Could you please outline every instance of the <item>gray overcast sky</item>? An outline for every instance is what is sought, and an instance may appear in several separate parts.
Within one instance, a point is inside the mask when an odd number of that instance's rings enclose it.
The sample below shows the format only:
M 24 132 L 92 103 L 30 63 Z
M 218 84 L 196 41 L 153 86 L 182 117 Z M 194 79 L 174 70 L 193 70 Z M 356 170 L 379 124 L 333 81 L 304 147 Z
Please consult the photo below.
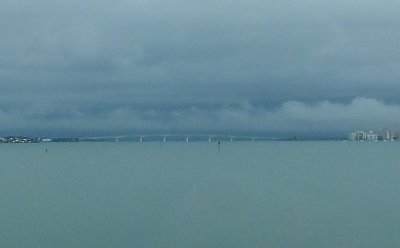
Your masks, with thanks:
M 293 132 L 306 133 L 343 132 L 356 128 L 400 127 L 400 26 L 400 1 L 344 0 L 261 1 L 209 0 L 198 1 L 178 0 L 165 1 L 157 0 L 106 1 L 96 0 L 1 0 L 0 6 L 0 135 L 12 133 L 66 135 L 88 133 L 119 134 L 141 132 L 217 132 L 221 131 L 271 133 Z

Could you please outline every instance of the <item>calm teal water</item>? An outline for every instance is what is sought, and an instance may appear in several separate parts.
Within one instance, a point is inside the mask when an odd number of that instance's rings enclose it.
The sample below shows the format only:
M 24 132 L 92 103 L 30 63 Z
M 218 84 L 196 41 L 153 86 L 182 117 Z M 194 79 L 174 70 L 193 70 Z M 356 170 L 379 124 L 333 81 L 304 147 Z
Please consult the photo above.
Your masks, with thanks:
M 160 247 L 187 248 L 214 247 L 218 248 L 247 247 L 398 247 L 400 240 L 400 143 L 392 142 L 355 143 L 347 142 L 243 142 L 223 143 L 220 153 L 215 143 L 166 143 L 161 148 L 159 143 L 83 143 L 47 144 L 0 144 L 0 248 L 89 247 L 97 248 L 108 247 Z

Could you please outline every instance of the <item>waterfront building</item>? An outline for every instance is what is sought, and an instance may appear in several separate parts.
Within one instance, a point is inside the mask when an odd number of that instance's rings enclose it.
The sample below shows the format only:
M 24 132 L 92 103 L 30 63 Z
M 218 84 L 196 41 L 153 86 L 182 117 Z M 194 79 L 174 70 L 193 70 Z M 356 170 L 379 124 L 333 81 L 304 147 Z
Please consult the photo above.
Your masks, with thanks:
M 366 140 L 367 138 L 367 133 L 364 131 L 362 130 L 358 130 L 354 132 L 349 134 L 349 140 L 351 141 L 355 141 Z
M 366 136 L 366 140 L 371 141 L 377 141 L 378 139 L 378 135 L 373 132 L 374 131 L 369 131 L 369 132 Z

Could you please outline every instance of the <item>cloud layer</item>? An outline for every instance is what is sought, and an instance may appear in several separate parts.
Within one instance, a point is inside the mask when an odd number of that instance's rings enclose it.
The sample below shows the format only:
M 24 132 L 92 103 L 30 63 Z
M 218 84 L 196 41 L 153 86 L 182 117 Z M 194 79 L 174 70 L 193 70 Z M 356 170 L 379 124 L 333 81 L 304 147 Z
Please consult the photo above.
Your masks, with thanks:
M 0 129 L 42 127 L 50 131 L 87 129 L 124 131 L 130 128 L 137 130 L 207 129 L 214 130 L 229 128 L 236 130 L 346 130 L 355 126 L 374 126 L 397 125 L 396 117 L 381 114 L 396 108 L 399 103 L 400 53 L 398 49 L 400 18 L 397 12 L 400 2 L 388 0 L 382 2 L 353 0 L 261 1 L 198 1 L 122 0 L 117 2 L 86 0 L 81 1 L 69 0 L 52 1 L 46 0 L 26 1 L 5 0 L 0 3 L 0 89 Z M 372 120 L 357 112 L 371 112 L 380 117 Z
M 347 104 L 325 101 L 312 104 L 307 104 L 297 101 L 288 101 L 277 107 L 269 109 L 255 106 L 245 103 L 233 106 L 223 106 L 219 108 L 203 108 L 193 107 L 176 110 L 146 110 L 130 108 L 121 108 L 104 111 L 100 114 L 96 111 L 83 112 L 79 109 L 63 108 L 59 109 L 48 106 L 44 108 L 39 108 L 32 106 L 28 111 L 0 112 L 0 118 L 4 121 L 1 128 L 11 130 L 31 130 L 35 131 L 49 129 L 62 131 L 69 130 L 70 134 L 78 133 L 83 130 L 89 134 L 107 133 L 112 134 L 131 134 L 149 132 L 164 133 L 182 133 L 186 132 L 199 133 L 205 132 L 216 133 L 261 133 L 265 134 L 284 133 L 292 134 L 311 133 L 322 135 L 328 135 L 334 133 L 343 134 L 356 128 L 373 129 L 384 127 L 400 127 L 400 105 L 394 104 L 386 104 L 375 99 L 363 98 L 357 98 Z

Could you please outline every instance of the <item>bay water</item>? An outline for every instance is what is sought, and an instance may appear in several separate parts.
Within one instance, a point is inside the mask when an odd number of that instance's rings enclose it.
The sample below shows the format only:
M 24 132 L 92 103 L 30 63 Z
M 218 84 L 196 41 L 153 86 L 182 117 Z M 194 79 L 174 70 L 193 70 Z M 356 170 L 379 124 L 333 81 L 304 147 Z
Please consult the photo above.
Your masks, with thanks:
M 219 151 L 216 142 L 157 142 L 5 144 L 0 144 L 0 248 L 88 247 L 187 248 L 214 247 L 218 248 L 251 247 L 399 247 L 400 240 L 400 142 L 303 142 L 223 142 Z

